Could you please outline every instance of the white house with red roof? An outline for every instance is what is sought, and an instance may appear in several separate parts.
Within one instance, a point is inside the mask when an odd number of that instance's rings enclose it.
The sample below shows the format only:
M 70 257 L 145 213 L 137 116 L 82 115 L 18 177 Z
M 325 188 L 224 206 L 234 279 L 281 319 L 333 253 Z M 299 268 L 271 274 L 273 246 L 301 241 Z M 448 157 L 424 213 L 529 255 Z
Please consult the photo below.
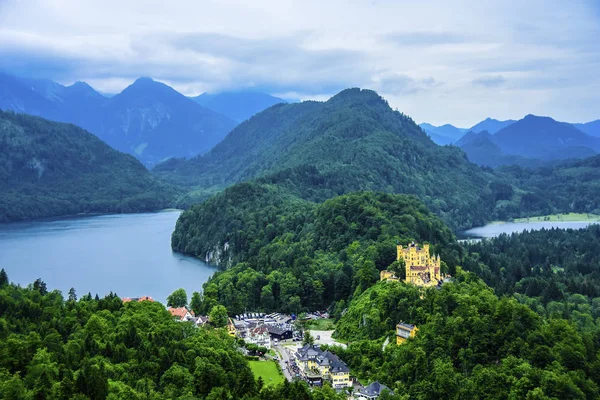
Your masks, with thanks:
M 178 319 L 180 321 L 187 321 L 193 318 L 194 316 L 193 311 L 191 311 L 184 307 L 174 308 L 169 306 L 168 310 L 173 317 Z

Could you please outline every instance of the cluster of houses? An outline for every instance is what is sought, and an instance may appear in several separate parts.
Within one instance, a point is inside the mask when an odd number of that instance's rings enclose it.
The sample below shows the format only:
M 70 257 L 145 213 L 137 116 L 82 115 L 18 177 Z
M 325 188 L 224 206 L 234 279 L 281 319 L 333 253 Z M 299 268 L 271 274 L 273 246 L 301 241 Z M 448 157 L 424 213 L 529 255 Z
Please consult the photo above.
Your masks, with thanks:
M 269 314 L 259 313 L 245 313 L 247 314 L 237 315 L 231 319 L 228 328 L 230 333 L 243 339 L 248 343 L 254 344 L 270 349 L 273 343 L 294 338 L 300 341 L 300 334 L 294 330 L 293 321 L 293 317 L 287 315 L 276 313 Z

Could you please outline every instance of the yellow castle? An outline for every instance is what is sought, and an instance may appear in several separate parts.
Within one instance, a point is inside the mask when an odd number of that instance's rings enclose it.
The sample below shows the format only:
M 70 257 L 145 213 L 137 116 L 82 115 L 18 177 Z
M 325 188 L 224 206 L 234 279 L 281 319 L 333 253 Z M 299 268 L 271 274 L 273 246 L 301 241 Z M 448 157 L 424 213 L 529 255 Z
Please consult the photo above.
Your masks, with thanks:
M 439 255 L 431 257 L 429 250 L 429 244 L 424 244 L 422 248 L 417 245 L 413 242 L 405 248 L 401 245 L 397 245 L 397 260 L 403 260 L 405 264 L 406 276 L 405 282 L 414 284 L 420 286 L 434 286 L 441 282 L 440 261 Z

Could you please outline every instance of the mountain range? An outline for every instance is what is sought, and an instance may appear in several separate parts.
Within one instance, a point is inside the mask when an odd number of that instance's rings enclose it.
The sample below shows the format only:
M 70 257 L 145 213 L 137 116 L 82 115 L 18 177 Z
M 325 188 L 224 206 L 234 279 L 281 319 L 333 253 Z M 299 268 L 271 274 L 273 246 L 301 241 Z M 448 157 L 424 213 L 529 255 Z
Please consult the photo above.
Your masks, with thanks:
M 453 225 L 470 224 L 475 220 L 484 220 L 493 207 L 487 198 L 491 198 L 490 177 L 474 164 L 468 162 L 463 152 L 457 147 L 438 147 L 409 117 L 392 110 L 378 94 L 370 90 L 346 89 L 325 102 L 307 101 L 301 103 L 279 104 L 265 110 L 239 125 L 220 143 L 207 153 L 189 160 L 172 159 L 155 167 L 153 171 L 161 177 L 195 188 L 180 206 L 187 206 L 202 200 L 231 184 L 257 179 L 266 184 L 275 184 L 304 199 L 319 201 L 341 194 L 359 190 L 374 190 L 414 194 L 424 199 L 431 209 L 449 220 L 460 212 L 465 219 Z
M 64 86 L 48 80 L 21 78 L 0 72 L 0 109 L 36 115 L 56 121 L 73 123 L 91 132 L 117 150 L 132 154 L 149 166 L 171 157 L 190 157 L 208 151 L 242 120 L 249 118 L 253 114 L 282 100 L 263 93 L 236 92 L 201 96 L 191 99 L 164 84 L 148 78 L 140 78 L 120 93 L 109 98 L 102 95 L 84 82 L 78 82 L 70 86 Z
M 571 124 L 556 121 L 551 118 L 528 115 L 522 119 L 510 124 L 493 134 L 485 130 L 480 132 L 470 131 L 455 144 L 465 151 L 471 161 L 481 165 L 495 167 L 501 165 L 515 164 L 525 166 L 539 165 L 543 162 L 574 158 L 584 158 L 593 156 L 600 151 L 600 139 L 586 134 Z
M 0 222 L 82 213 L 111 213 L 152 211 L 169 206 L 174 200 L 174 189 L 157 181 L 140 162 L 130 155 L 121 153 L 113 149 L 93 135 L 74 125 L 50 121 L 39 117 L 0 111 Z

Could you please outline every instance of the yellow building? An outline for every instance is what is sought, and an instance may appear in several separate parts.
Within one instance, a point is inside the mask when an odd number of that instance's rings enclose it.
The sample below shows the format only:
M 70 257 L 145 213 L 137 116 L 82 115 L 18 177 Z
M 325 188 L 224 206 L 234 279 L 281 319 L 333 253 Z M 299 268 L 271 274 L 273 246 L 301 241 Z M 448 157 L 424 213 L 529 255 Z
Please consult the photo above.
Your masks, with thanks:
M 414 242 L 406 247 L 399 245 L 397 247 L 397 260 L 403 260 L 405 264 L 406 276 L 405 282 L 421 286 L 434 286 L 441 282 L 440 259 L 439 255 L 435 256 L 431 256 L 429 250 L 429 244 L 424 244 L 422 248 L 417 245 Z
M 413 338 L 418 330 L 416 326 L 411 324 L 407 324 L 403 322 L 399 322 L 396 327 L 396 337 L 397 339 L 396 344 L 399 345 L 405 342 L 409 338 Z
M 329 380 L 335 389 L 339 389 L 352 386 L 352 381 L 350 377 L 350 371 L 347 365 L 334 354 L 328 351 L 322 351 L 319 346 L 307 344 L 298 350 L 296 357 L 297 363 L 302 373 L 309 383 L 314 384 L 321 385 L 323 380 Z
M 237 331 L 233 322 L 231 318 L 229 318 L 228 321 L 227 329 L 230 336 L 236 336 Z
M 399 281 L 399 279 L 396 275 L 394 271 L 382 270 L 380 273 L 380 281 Z

